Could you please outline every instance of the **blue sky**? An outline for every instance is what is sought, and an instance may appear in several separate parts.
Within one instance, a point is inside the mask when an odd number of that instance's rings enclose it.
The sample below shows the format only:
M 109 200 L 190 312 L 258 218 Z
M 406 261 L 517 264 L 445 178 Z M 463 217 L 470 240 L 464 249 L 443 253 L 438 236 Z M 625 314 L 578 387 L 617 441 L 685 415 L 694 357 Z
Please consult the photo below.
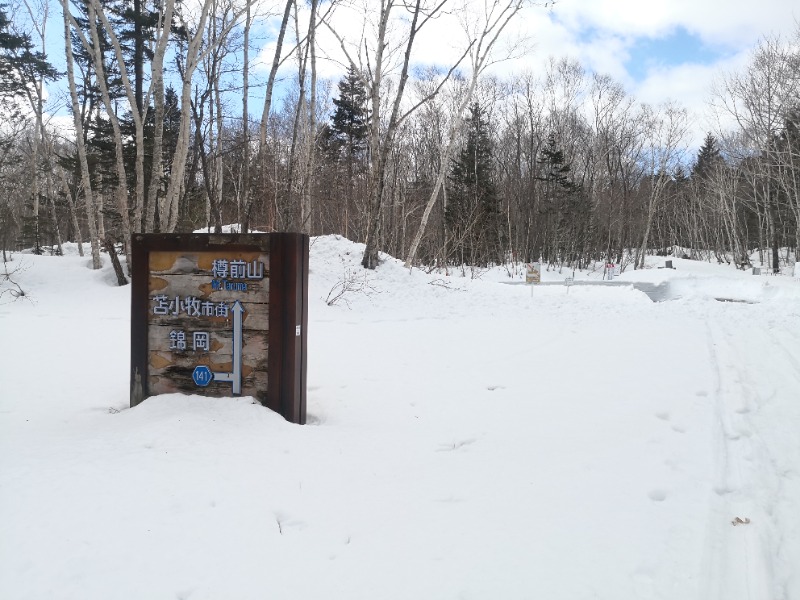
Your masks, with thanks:
M 680 27 L 661 37 L 654 38 L 648 37 L 640 37 L 636 39 L 630 49 L 630 57 L 624 64 L 625 68 L 633 81 L 643 81 L 651 71 L 668 69 L 675 66 L 688 63 L 707 64 L 714 64 L 732 55 L 731 51 L 719 46 L 713 47 L 702 40 L 698 35 L 689 33 L 686 29 Z
M 592 70 L 606 72 L 625 84 L 627 89 L 642 100 L 654 103 L 672 98 L 692 108 L 698 108 L 708 95 L 710 81 L 720 72 L 741 69 L 746 63 L 750 51 L 762 36 L 780 35 L 789 38 L 797 34 L 800 5 L 790 0 L 653 0 L 646 2 L 635 0 L 559 0 L 543 27 L 544 41 L 541 51 L 561 50 L 575 57 Z

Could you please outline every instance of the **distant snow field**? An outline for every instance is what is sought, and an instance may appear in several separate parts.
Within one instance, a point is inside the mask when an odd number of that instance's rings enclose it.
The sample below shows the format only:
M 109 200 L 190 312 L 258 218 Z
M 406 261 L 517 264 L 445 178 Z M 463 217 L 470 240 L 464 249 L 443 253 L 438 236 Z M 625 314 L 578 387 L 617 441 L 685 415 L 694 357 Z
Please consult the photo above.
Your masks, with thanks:
M 218 399 L 177 395 L 154 396 L 132 410 L 128 408 L 130 287 L 116 288 L 110 264 L 95 272 L 71 245 L 63 258 L 14 254 L 15 279 L 27 294 L 13 302 L 10 293 L 0 296 L 0 596 L 9 600 L 515 599 L 558 600 L 800 600 L 800 278 L 758 276 L 710 263 L 675 259 L 672 271 L 654 256 L 645 270 L 624 272 L 616 281 L 632 285 L 525 285 L 522 270 L 410 272 L 390 256 L 373 272 L 359 268 L 362 246 L 332 235 L 311 240 L 307 426 L 292 425 L 248 398 Z M 666 284 L 667 301 L 654 302 L 633 283 Z M 545 270 L 543 282 L 562 282 L 573 273 Z M 574 273 L 575 281 L 600 280 L 601 273 Z

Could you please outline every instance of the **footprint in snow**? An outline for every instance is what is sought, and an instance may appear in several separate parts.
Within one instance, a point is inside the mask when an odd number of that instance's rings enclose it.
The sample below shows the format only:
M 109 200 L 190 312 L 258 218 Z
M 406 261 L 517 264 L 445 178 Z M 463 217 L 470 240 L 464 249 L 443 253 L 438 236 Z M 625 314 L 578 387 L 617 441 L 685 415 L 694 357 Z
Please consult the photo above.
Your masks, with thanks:
M 663 489 L 658 488 L 652 490 L 648 493 L 648 497 L 655 502 L 661 502 L 665 500 L 668 495 L 667 491 Z
M 441 452 L 446 452 L 455 451 L 470 445 L 477 440 L 474 438 L 470 438 L 445 444 L 440 444 L 438 451 Z

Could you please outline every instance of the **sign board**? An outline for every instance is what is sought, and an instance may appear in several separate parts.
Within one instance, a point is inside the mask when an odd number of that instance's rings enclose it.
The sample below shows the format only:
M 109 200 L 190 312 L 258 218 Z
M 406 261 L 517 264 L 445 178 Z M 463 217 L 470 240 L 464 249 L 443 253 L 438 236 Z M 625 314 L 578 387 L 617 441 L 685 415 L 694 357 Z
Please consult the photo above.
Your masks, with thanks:
M 254 397 L 292 422 L 304 424 L 306 416 L 305 403 L 308 266 L 308 235 L 280 233 L 273 234 L 134 234 L 132 247 L 131 407 L 152 395 L 179 392 L 217 397 L 246 395 Z
M 538 262 L 531 263 L 526 263 L 526 284 L 540 283 L 541 279 L 541 264 Z
M 605 267 L 606 271 L 606 280 L 612 280 L 614 276 L 619 274 L 617 265 L 613 263 L 606 263 Z

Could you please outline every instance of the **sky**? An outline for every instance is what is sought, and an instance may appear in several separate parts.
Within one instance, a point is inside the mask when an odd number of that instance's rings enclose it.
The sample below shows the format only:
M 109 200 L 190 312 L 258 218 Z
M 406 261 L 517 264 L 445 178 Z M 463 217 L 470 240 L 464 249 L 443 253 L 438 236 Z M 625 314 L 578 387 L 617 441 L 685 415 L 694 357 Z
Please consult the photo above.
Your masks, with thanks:
M 545 54 L 574 56 L 587 68 L 595 72 L 606 73 L 623 83 L 628 91 L 642 101 L 655 104 L 673 99 L 701 117 L 711 91 L 711 84 L 721 73 L 738 71 L 746 65 L 751 51 L 761 37 L 779 35 L 791 39 L 797 32 L 800 6 L 790 0 L 660 0 L 645 2 L 634 0 L 562 0 L 544 17 L 535 9 L 528 9 L 537 24 L 541 23 L 538 52 L 531 60 L 536 63 Z
M 673 99 L 686 107 L 695 118 L 694 137 L 702 139 L 703 132 L 712 129 L 705 110 L 713 82 L 721 73 L 738 71 L 746 65 L 750 51 L 761 37 L 779 35 L 790 40 L 799 30 L 800 8 L 791 0 L 655 0 L 644 3 L 637 0 L 560 0 L 546 7 L 540 2 L 528 5 L 504 34 L 505 46 L 500 43 L 495 57 L 508 56 L 508 44 L 514 45 L 515 58 L 498 63 L 492 69 L 500 75 L 524 71 L 540 72 L 549 57 L 577 59 L 588 71 L 609 75 L 624 85 L 627 91 L 641 101 L 655 104 Z M 444 64 L 459 54 L 464 42 L 457 19 L 462 12 L 456 10 L 428 26 L 418 37 L 415 54 L 417 61 Z M 323 30 L 318 34 L 320 45 L 331 49 L 325 61 L 326 51 L 321 51 L 319 65 L 322 75 L 336 80 L 343 73 L 342 58 L 332 34 Z M 50 57 L 58 65 L 64 61 L 59 6 L 51 0 Z M 357 42 L 361 29 L 358 10 L 339 9 L 333 21 L 348 40 Z M 273 49 L 274 31 L 278 24 L 276 17 L 263 28 L 266 34 L 261 51 L 253 53 L 261 59 L 255 73 L 265 79 Z M 372 6 L 375 0 L 354 0 L 353 5 Z M 454 8 L 465 2 L 480 3 L 484 0 L 451 0 Z

